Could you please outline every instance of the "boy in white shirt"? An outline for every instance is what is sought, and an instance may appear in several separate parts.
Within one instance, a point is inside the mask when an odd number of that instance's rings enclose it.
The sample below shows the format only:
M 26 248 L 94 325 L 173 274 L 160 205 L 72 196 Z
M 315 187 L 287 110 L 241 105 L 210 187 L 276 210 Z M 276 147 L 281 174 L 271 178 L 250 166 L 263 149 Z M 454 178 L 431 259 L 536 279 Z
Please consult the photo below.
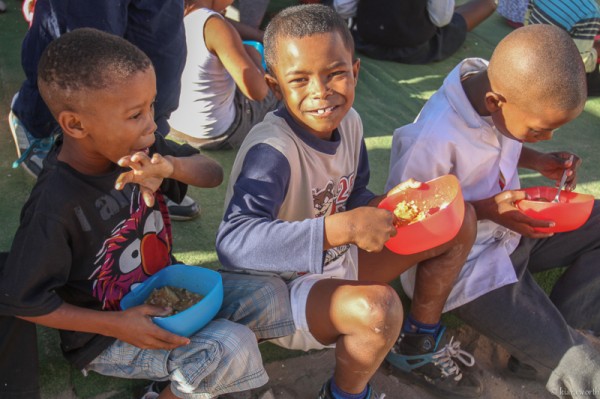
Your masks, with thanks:
M 414 122 L 394 131 L 388 187 L 409 177 L 424 181 L 449 173 L 456 175 L 460 181 L 465 199 L 475 207 L 478 220 L 478 235 L 468 259 L 445 306 L 445 311 L 451 310 L 477 330 L 502 344 L 512 354 L 508 368 L 522 377 L 542 378 L 550 392 L 556 394 L 565 389 L 572 392 L 589 390 L 600 385 L 600 355 L 578 329 L 600 331 L 600 318 L 597 311 L 600 264 L 596 253 L 600 250 L 600 215 L 596 206 L 588 222 L 578 230 L 556 235 L 539 232 L 535 228 L 552 226 L 553 222 L 535 220 L 518 211 L 514 203 L 527 195 L 520 190 L 518 167 L 533 169 L 548 178 L 557 180 L 568 169 L 567 189 L 575 188 L 577 166 L 582 162 L 577 156 L 571 161 L 569 152 L 541 153 L 522 145 L 550 139 L 557 128 L 577 117 L 582 111 L 587 97 L 584 67 L 575 45 L 567 33 L 556 27 L 545 25 L 535 25 L 515 30 L 500 42 L 489 61 L 476 58 L 464 59 L 446 78 L 443 85 L 426 104 Z M 550 299 L 535 282 L 532 273 L 564 266 L 569 267 L 556 284 Z M 411 295 L 414 283 L 414 270 L 402 275 L 403 288 Z M 551 58 L 546 55 L 549 48 L 553 49 Z

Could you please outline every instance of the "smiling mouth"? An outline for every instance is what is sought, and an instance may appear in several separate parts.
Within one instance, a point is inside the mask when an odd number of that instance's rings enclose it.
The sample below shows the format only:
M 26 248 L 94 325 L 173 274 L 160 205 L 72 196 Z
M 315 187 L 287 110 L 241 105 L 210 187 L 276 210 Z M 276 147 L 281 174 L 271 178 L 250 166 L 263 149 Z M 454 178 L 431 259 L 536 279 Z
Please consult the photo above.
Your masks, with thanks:
M 338 107 L 336 106 L 332 106 L 330 107 L 322 108 L 310 111 L 308 112 L 314 114 L 315 114 L 319 116 L 325 116 L 330 114 Z

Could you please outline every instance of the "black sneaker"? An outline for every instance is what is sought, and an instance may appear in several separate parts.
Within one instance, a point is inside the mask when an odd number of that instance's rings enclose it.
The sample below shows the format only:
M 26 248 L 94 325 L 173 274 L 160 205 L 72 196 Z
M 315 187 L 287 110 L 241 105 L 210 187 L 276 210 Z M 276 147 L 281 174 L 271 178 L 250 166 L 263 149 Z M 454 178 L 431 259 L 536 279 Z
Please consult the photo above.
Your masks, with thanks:
M 199 204 L 190 197 L 186 195 L 183 199 L 179 205 L 177 203 L 167 198 L 167 205 L 169 214 L 172 220 L 185 221 L 193 219 L 199 216 L 200 212 L 200 208 Z
M 436 341 L 432 335 L 402 333 L 397 343 L 386 357 L 387 362 L 393 367 L 394 374 L 410 383 L 417 384 L 444 398 L 476 398 L 481 396 L 483 392 L 483 385 L 479 377 L 473 373 L 462 371 L 456 360 L 468 367 L 472 367 L 475 363 L 474 357 L 466 351 L 460 349 L 460 343 L 452 337 L 448 343 L 441 347 L 440 342 L 445 331 L 444 326 Z
M 529 380 L 535 380 L 537 377 L 537 370 L 533 367 L 527 364 L 520 361 L 516 358 L 511 355 L 509 358 L 507 365 L 508 370 L 515 376 L 521 378 Z
M 330 380 L 326 381 L 320 389 L 319 395 L 316 399 L 333 399 L 333 395 L 330 390 Z M 373 391 L 370 384 L 367 387 L 367 393 L 364 399 L 383 399 L 387 396 L 384 394 L 379 394 Z

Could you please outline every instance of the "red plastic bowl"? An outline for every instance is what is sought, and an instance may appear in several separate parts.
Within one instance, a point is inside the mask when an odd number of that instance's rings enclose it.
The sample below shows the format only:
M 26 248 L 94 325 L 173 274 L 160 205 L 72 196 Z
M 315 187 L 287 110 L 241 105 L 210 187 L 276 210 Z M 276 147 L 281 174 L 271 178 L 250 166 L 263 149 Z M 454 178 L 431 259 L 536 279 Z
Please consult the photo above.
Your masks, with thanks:
M 530 217 L 540 220 L 555 221 L 555 226 L 551 228 L 536 228 L 536 231 L 545 232 L 562 232 L 574 230 L 582 226 L 590 216 L 594 202 L 594 198 L 592 195 L 573 192 L 562 190 L 559 203 L 551 203 L 557 192 L 557 188 L 553 187 L 540 186 L 521 189 L 527 193 L 530 199 L 517 201 L 516 205 L 519 210 Z M 543 200 L 534 200 L 539 198 Z
M 423 220 L 406 225 L 397 228 L 397 234 L 386 242 L 386 247 L 395 253 L 407 255 L 424 251 L 438 246 L 454 238 L 461 226 L 464 218 L 464 210 L 465 206 L 461 189 L 457 178 L 453 175 L 445 175 L 425 183 L 416 189 L 408 189 L 388 197 L 380 203 L 379 207 L 393 212 L 400 201 L 414 202 L 418 209 L 427 212 L 428 216 Z

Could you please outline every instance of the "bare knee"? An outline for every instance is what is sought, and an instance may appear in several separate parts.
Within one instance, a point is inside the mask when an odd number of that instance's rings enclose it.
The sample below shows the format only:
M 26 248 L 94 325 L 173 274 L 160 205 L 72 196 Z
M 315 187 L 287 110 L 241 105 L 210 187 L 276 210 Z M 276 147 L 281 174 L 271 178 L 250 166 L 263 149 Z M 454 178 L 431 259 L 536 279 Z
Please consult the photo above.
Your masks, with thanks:
M 360 333 L 370 337 L 368 339 L 373 341 L 372 344 L 383 346 L 392 345 L 397 338 L 401 327 L 403 317 L 402 304 L 396 292 L 391 286 L 384 284 L 375 284 L 373 285 L 361 287 L 360 292 L 349 300 L 349 308 L 352 312 L 351 316 Z

